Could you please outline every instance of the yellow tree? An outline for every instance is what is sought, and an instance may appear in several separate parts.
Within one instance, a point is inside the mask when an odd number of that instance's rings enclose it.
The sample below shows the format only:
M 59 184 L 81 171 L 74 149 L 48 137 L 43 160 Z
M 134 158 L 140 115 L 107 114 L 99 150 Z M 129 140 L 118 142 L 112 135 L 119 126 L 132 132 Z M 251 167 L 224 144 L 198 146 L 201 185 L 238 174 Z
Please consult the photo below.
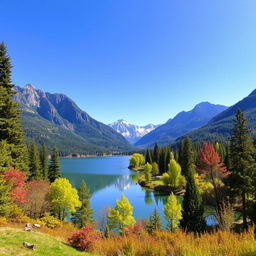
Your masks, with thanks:
M 123 194 L 121 198 L 121 199 L 116 201 L 116 205 L 115 208 L 111 208 L 109 209 L 108 218 L 108 227 L 111 229 L 115 228 L 122 232 L 124 228 L 130 225 L 134 225 L 136 222 L 133 216 L 132 217 L 133 212 L 133 208 L 126 197 Z
M 175 195 L 172 192 L 171 195 L 168 197 L 166 205 L 164 207 L 164 213 L 165 217 L 168 222 L 168 224 L 167 228 L 171 231 L 175 231 L 175 230 L 178 226 L 182 217 L 182 208 L 180 204 L 178 202 Z
M 51 184 L 49 196 L 52 204 L 55 216 L 59 218 L 59 219 L 63 221 L 68 214 L 75 212 L 77 208 L 81 207 L 81 202 L 78 195 L 77 190 L 73 188 L 69 181 L 65 178 L 58 178 Z
M 144 168 L 144 174 L 146 182 L 150 182 L 152 174 L 152 165 L 148 163 L 147 163 Z

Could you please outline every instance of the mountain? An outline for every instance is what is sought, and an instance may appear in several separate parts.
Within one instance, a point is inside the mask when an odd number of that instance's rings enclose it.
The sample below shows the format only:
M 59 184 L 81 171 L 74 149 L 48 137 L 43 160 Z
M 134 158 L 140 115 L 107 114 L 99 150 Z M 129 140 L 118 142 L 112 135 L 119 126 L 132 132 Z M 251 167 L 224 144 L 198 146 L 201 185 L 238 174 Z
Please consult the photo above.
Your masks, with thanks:
M 108 126 L 95 120 L 77 106 L 70 98 L 63 94 L 53 94 L 36 89 L 33 85 L 29 84 L 23 87 L 16 86 L 15 89 L 18 93 L 14 96 L 14 100 L 20 104 L 21 112 L 21 121 L 27 137 L 29 139 L 33 138 L 39 143 L 44 142 L 49 146 L 55 145 L 61 150 L 72 153 L 82 153 L 100 151 L 100 152 L 111 151 L 120 151 L 129 150 L 131 147 L 124 137 Z
M 144 126 L 140 126 L 131 124 L 124 120 L 121 119 L 117 121 L 110 124 L 108 125 L 111 127 L 119 133 L 123 135 L 131 144 L 134 144 L 136 142 L 145 135 L 147 134 L 160 125 L 147 124 L 149 125 Z
M 256 129 L 256 89 L 253 92 L 239 102 L 228 108 L 214 117 L 204 126 L 194 131 L 187 134 L 194 142 L 213 141 L 225 141 L 230 137 L 231 133 L 232 125 L 237 109 L 243 111 L 247 119 L 247 126 L 251 129 L 253 134 L 255 133 Z M 180 141 L 183 137 L 177 139 Z
M 183 111 L 177 114 L 173 119 L 169 119 L 166 123 L 160 126 L 143 137 L 139 141 L 135 143 L 135 146 L 142 147 L 152 147 L 156 142 L 160 145 L 164 145 L 168 144 L 172 142 L 179 137 L 206 124 L 215 116 L 226 109 L 228 108 L 224 106 L 212 104 L 208 102 L 202 102 L 195 106 L 192 110 L 187 112 Z

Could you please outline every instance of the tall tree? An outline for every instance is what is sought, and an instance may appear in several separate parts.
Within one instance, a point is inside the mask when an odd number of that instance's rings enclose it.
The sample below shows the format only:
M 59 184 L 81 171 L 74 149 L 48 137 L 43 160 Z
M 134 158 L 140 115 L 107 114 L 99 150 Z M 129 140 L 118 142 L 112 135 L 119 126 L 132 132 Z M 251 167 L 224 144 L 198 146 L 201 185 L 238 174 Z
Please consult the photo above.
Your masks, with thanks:
M 29 179 L 32 180 L 38 180 L 42 178 L 41 172 L 41 168 L 40 163 L 39 154 L 35 141 L 33 140 L 29 146 L 29 169 L 30 175 Z
M 0 175 L 0 217 L 8 217 L 10 213 L 11 207 L 10 209 L 12 202 L 11 203 L 12 198 L 10 196 L 10 194 L 11 184 L 7 184 L 3 176 L 4 175 Z
M 199 156 L 198 164 L 198 168 L 200 171 L 205 173 L 207 177 L 211 182 L 213 186 L 215 202 L 215 206 L 216 212 L 220 221 L 222 221 L 222 199 L 220 193 L 220 188 L 218 183 L 218 179 L 222 179 L 228 175 L 227 169 L 221 161 L 219 154 L 216 151 L 213 145 L 206 143 L 204 143 Z
M 186 136 L 181 145 L 180 154 L 180 158 L 179 162 L 181 166 L 181 172 L 186 178 L 188 174 L 192 169 L 194 171 L 194 151 L 193 149 L 191 140 Z
M 50 182 L 54 182 L 57 178 L 61 177 L 61 170 L 59 160 L 57 149 L 54 147 L 52 150 L 51 158 L 49 166 L 49 178 Z
M 82 181 L 78 189 L 79 200 L 80 200 L 82 204 L 80 208 L 78 208 L 76 212 L 72 214 L 72 220 L 76 227 L 81 228 L 85 226 L 87 224 L 93 224 L 93 215 L 92 217 L 93 211 L 90 205 L 90 199 L 91 197 L 89 189 L 87 187 L 85 182 L 83 181 Z
M 181 221 L 181 225 L 184 230 L 190 232 L 201 232 L 205 229 L 206 225 L 203 215 L 204 213 L 204 209 L 202 199 L 195 182 L 194 173 L 194 167 L 193 163 L 190 163 L 190 167 L 187 165 L 189 169 L 187 169 L 187 177 L 186 190 L 183 201 L 182 210 L 182 215 L 183 219 Z
M 144 175 L 146 182 L 150 182 L 151 181 L 152 173 L 152 165 L 148 163 L 146 163 L 146 166 L 145 164 L 143 171 L 144 169 Z
M 166 163 L 166 149 L 164 148 L 163 147 L 161 151 L 160 149 L 159 156 L 159 170 L 160 174 L 164 174 L 162 173 L 166 172 L 167 168 Z
M 168 224 L 167 229 L 168 229 L 173 232 L 178 226 L 182 217 L 182 210 L 181 206 L 178 202 L 175 195 L 172 192 L 171 195 L 168 197 L 166 205 L 164 207 L 164 212 L 165 218 L 168 222 Z
M 149 163 L 152 164 L 152 158 L 151 153 L 149 149 L 147 149 L 145 155 L 145 163 Z
M 0 141 L 5 140 L 10 146 L 10 150 L 12 161 L 11 165 L 23 171 L 28 171 L 26 148 L 24 142 L 24 134 L 21 127 L 19 107 L 18 104 L 13 101 L 13 96 L 15 93 L 14 86 L 11 82 L 11 67 L 12 69 L 10 58 L 7 53 L 6 47 L 4 43 L 1 43 L 0 46 Z
M 252 142 L 249 137 L 249 131 L 247 128 L 247 122 L 242 111 L 238 109 L 236 116 L 233 127 L 230 145 L 230 155 L 231 165 L 230 169 L 231 173 L 229 181 L 230 188 L 232 193 L 236 196 L 241 198 L 242 206 L 243 226 L 246 230 L 248 227 L 247 221 L 248 211 L 248 196 L 252 193 L 253 187 L 253 178 L 255 175 L 255 161 L 254 157 L 255 151 Z
M 158 143 L 156 143 L 153 150 L 153 162 L 155 162 L 159 164 L 159 148 L 157 144 Z
M 40 161 L 42 173 L 42 178 L 46 180 L 48 179 L 48 151 L 45 144 L 43 144 L 45 143 L 41 144 L 40 153 Z

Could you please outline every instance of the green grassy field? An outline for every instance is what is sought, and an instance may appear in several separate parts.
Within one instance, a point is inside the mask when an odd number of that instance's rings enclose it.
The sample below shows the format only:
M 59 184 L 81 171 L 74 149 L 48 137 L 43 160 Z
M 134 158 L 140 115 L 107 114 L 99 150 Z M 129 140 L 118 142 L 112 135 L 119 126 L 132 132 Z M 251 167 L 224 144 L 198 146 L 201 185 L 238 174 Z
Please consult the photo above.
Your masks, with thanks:
M 37 256 L 87 256 L 91 255 L 91 254 L 80 252 L 66 245 L 61 241 L 49 235 L 44 234 L 37 232 L 38 233 L 30 232 L 25 232 L 19 229 L 9 228 L 0 228 L 0 256 L 28 256 L 30 255 Z M 23 247 L 21 243 L 26 242 L 36 245 L 36 250 L 34 251 Z

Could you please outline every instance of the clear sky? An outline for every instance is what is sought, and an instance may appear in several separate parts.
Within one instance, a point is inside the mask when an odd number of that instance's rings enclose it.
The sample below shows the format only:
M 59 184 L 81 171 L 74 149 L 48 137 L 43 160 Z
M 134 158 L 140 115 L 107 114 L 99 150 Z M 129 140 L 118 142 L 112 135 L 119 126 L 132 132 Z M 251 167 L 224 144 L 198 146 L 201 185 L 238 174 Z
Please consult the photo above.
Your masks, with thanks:
M 13 82 L 20 86 L 32 82 L 36 87 L 49 92 L 60 92 L 68 95 L 84 110 L 96 119 L 106 123 L 122 118 L 134 124 L 162 123 L 182 110 L 189 110 L 202 100 L 220 104 L 231 105 L 249 94 L 256 86 L 256 0 L 250 0 L 121 0 L 1 0 L 0 23 L 0 40 L 6 43 L 14 66 L 13 73 Z

